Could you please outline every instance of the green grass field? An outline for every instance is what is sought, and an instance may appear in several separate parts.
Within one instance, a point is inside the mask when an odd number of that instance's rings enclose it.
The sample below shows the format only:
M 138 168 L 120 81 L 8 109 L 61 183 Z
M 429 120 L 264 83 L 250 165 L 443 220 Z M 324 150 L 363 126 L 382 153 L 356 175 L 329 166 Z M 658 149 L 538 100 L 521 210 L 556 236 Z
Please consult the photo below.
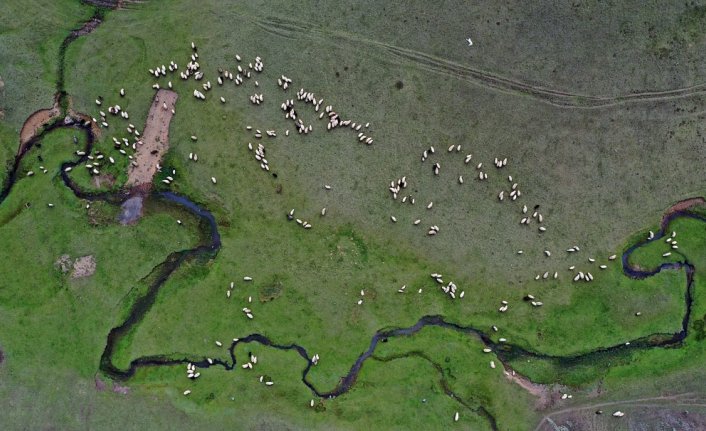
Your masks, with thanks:
M 560 385 L 575 396 L 537 412 L 534 397 L 487 364 L 491 357 L 474 337 L 435 327 L 379 345 L 350 392 L 309 409 L 312 393 L 300 380 L 306 361 L 297 355 L 257 345 L 237 346 L 239 359 L 251 349 L 262 359 L 255 370 L 209 368 L 196 382 L 186 379 L 184 366 L 143 368 L 125 382 L 129 395 L 94 390 L 98 366 L 109 330 L 122 322 L 145 289 L 151 270 L 174 251 L 194 247 L 200 239 L 198 219 L 170 204 L 148 201 L 144 217 L 133 227 L 117 225 L 114 205 L 79 201 L 59 179 L 59 163 L 75 159 L 85 137 L 67 128 L 48 133 L 21 163 L 19 180 L 0 208 L 1 273 L 0 326 L 0 398 L 16 408 L 0 418 L 2 428 L 139 428 L 142 422 L 157 428 L 336 429 L 446 429 L 460 411 L 459 429 L 491 429 L 477 409 L 485 408 L 505 431 L 531 429 L 549 412 L 599 399 L 616 400 L 661 393 L 661 387 L 690 384 L 703 360 L 704 319 L 701 267 L 706 265 L 703 222 L 679 219 L 673 222 L 680 248 L 664 258 L 669 246 L 662 240 L 636 250 L 630 262 L 643 268 L 686 259 L 696 267 L 690 334 L 681 347 L 596 357 L 593 363 L 560 360 L 654 334 L 672 334 L 681 330 L 686 286 L 684 271 L 667 271 L 640 281 L 624 276 L 619 254 L 658 225 L 662 211 L 681 199 L 705 194 L 699 173 L 702 165 L 704 9 L 675 3 L 665 10 L 636 2 L 542 5 L 446 2 L 432 8 L 421 1 L 402 6 L 363 1 L 323 8 L 317 3 L 151 0 L 105 13 L 100 27 L 70 44 L 65 57 L 66 89 L 75 110 L 95 117 L 116 102 L 131 115 L 127 121 L 111 115 L 94 147 L 117 161 L 100 169 L 115 178 L 115 185 L 97 187 L 87 170 L 77 167 L 70 175 L 85 190 L 120 190 L 130 161 L 114 148 L 112 138 L 122 139 L 130 122 L 142 131 L 156 83 L 165 88 L 170 79 L 179 98 L 169 134 L 170 148 L 154 187 L 185 195 L 215 214 L 223 245 L 214 260 L 187 260 L 160 289 L 154 305 L 136 328 L 117 345 L 114 365 L 125 369 L 136 358 L 153 355 L 227 359 L 229 340 L 257 332 L 280 344 L 295 343 L 322 357 L 307 378 L 320 391 L 332 390 L 381 328 L 412 326 L 423 315 L 443 315 L 447 321 L 473 327 L 528 350 L 560 359 L 512 360 L 511 367 L 535 382 Z M 31 112 L 50 105 L 55 90 L 59 45 L 69 31 L 94 14 L 95 8 L 75 1 L 0 5 L 0 53 L 10 60 L 0 65 L 1 157 L 8 162 L 16 151 L 19 128 Z M 313 108 L 295 100 L 299 116 L 315 130 L 300 136 L 278 106 L 300 87 L 312 92 L 344 117 L 370 126 L 371 147 L 358 143 L 354 130 L 327 131 Z M 204 81 L 181 80 L 177 73 L 156 80 L 147 70 L 174 60 L 183 71 L 191 55 L 190 42 L 196 42 Z M 97 257 L 96 274 L 73 281 L 53 267 L 60 255 Z M 217 70 L 244 66 L 261 56 L 266 69 L 240 86 L 216 84 Z M 548 231 L 520 225 L 522 205 L 539 206 Z M 430 273 L 441 273 L 466 293 L 454 302 L 442 293 Z M 263 172 L 246 145 L 264 143 L 271 172 Z M 497 201 L 498 191 L 510 189 L 509 174 L 523 192 L 517 202 Z M 387 186 L 404 175 L 410 186 L 394 201 Z M 284 216 L 291 209 L 314 226 L 306 231 Z M 206 80 L 214 85 L 203 102 L 191 96 Z M 257 139 L 247 128 L 277 131 L 277 137 Z M 593 283 L 571 281 L 577 270 L 594 274 Z M 285 92 L 275 82 L 282 73 L 294 81 Z M 536 308 L 521 299 L 528 293 L 545 304 Z M 419 157 L 432 144 L 437 152 L 422 164 Z M 261 107 L 247 101 L 256 92 L 266 97 Z M 491 166 L 495 157 L 509 159 L 503 170 Z M 443 394 L 445 383 L 467 406 Z M 258 381 L 262 374 L 276 382 L 269 388 Z M 478 182 L 478 162 L 490 179 Z M 426 236 L 429 225 L 441 227 L 437 236 Z M 172 186 L 160 182 L 176 168 Z M 250 306 L 256 318 L 248 320 L 241 308 Z M 430 172 L 434 161 L 442 165 L 440 176 Z M 231 299 L 225 296 L 230 281 L 236 282 Z M 503 300 L 509 301 L 508 313 L 497 312 Z M 417 204 L 401 203 L 407 193 Z M 558 276 L 536 280 L 545 271 Z M 31 11 L 43 8 L 40 21 Z M 461 144 L 461 153 L 445 149 Z
M 24 2 L 3 2 L 0 20 L 0 59 L 0 102 L 0 138 L 4 145 L 0 146 L 0 162 L 5 168 L 18 149 L 16 144 L 20 129 L 29 115 L 37 110 L 49 108 L 53 105 L 58 69 L 58 56 L 61 43 L 71 29 L 75 28 L 91 16 L 91 8 L 84 7 L 79 2 L 72 0 L 45 1 L 39 0 L 32 0 Z M 6 168 L 0 174 L 0 179 L 5 180 Z

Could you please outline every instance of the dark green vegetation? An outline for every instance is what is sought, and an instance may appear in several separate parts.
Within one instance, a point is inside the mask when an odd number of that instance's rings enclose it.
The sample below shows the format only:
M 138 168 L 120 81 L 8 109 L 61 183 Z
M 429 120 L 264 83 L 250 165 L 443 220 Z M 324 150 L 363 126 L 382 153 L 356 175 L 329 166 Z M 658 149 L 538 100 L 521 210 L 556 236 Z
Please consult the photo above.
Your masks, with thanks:
M 183 71 L 194 39 L 202 69 L 214 86 L 205 103 L 190 96 L 201 84 L 170 77 L 179 95 L 165 167 L 178 169 L 173 189 L 204 205 L 216 215 L 224 245 L 214 261 L 188 261 L 161 287 L 155 304 L 135 331 L 119 343 L 113 363 L 120 368 L 145 355 L 226 359 L 227 350 L 214 344 L 258 332 L 281 344 L 296 343 L 322 358 L 308 378 L 322 392 L 334 387 L 380 328 L 412 325 L 423 315 L 443 315 L 450 321 L 483 329 L 529 350 L 566 358 L 645 336 L 679 332 L 684 312 L 684 272 L 668 271 L 638 282 L 623 276 L 619 260 L 606 260 L 635 241 L 634 233 L 656 224 L 662 211 L 679 198 L 705 194 L 699 171 L 703 164 L 702 139 L 703 14 L 692 6 L 674 5 L 668 13 L 636 3 L 535 6 L 472 6 L 450 2 L 429 12 L 428 5 L 382 6 L 375 1 L 322 9 L 314 3 L 279 4 L 151 1 L 109 13 L 95 32 L 72 43 L 66 51 L 65 84 L 77 110 L 97 117 L 96 97 L 130 111 L 130 121 L 113 119 L 96 147 L 118 161 L 111 170 L 117 190 L 124 181 L 127 160 L 112 149 L 112 136 L 122 137 L 128 121 L 142 130 L 156 80 L 146 70 L 175 60 Z M 107 428 L 148 419 L 163 428 L 232 424 L 278 428 L 448 428 L 455 410 L 461 412 L 460 426 L 476 430 L 489 427 L 480 410 L 485 408 L 502 429 L 530 429 L 545 412 L 534 412 L 534 398 L 488 365 L 491 358 L 475 338 L 436 327 L 380 345 L 351 392 L 308 408 L 311 392 L 300 382 L 305 361 L 295 354 L 252 345 L 235 349 L 238 359 L 253 351 L 260 359 L 254 371 L 207 369 L 197 381 L 187 381 L 184 366 L 142 369 L 127 382 L 128 396 L 103 393 L 94 402 L 93 380 L 108 331 L 122 322 L 150 279 L 151 269 L 173 251 L 189 248 L 198 241 L 197 220 L 155 202 L 135 228 L 115 225 L 113 206 L 78 201 L 57 177 L 58 163 L 73 158 L 72 132 L 49 133 L 22 163 L 23 172 L 45 166 L 50 172 L 21 180 L 0 208 L 4 262 L 0 306 L 0 345 L 6 360 L 0 367 L 0 397 L 18 406 L 0 420 L 5 427 Z M 675 221 L 681 252 L 697 268 L 691 334 L 682 347 L 600 356 L 592 363 L 540 360 L 509 363 L 535 382 L 564 384 L 575 397 L 555 407 L 583 403 L 599 385 L 602 398 L 617 399 L 654 393 L 699 377 L 705 311 L 699 268 L 706 268 L 703 223 Z M 3 153 L 14 154 L 18 127 L 29 112 L 50 105 L 59 45 L 68 31 L 95 13 L 91 7 L 57 2 L 41 16 L 56 25 L 35 24 L 25 5 L 0 14 L 18 25 L 15 45 L 2 45 L 15 55 L 30 50 L 28 32 L 44 47 L 42 59 L 0 65 L 5 88 L 0 104 L 8 112 L 0 125 Z M 310 136 L 298 136 L 278 107 L 302 86 L 346 117 L 372 125 L 373 146 L 360 145 L 351 131 L 325 132 L 313 109 L 297 106 L 305 122 L 316 128 Z M 217 68 L 236 69 L 235 53 L 248 62 L 260 55 L 266 71 L 241 87 L 215 84 Z M 53 262 L 61 255 L 97 255 L 96 275 L 72 281 L 54 271 Z M 279 131 L 276 139 L 263 139 L 274 177 L 260 170 L 246 144 L 258 142 L 244 126 Z M 521 204 L 540 204 L 549 230 L 544 234 L 518 226 Z M 417 206 L 392 202 L 386 184 L 406 174 Z M 665 260 L 663 241 L 636 251 L 633 262 L 648 269 Z M 464 300 L 450 301 L 428 276 L 439 271 L 467 292 Z M 519 205 L 494 198 L 510 174 L 524 191 Z M 418 156 L 434 144 L 443 172 L 436 178 Z M 597 276 L 593 283 L 571 283 L 570 264 Z M 292 208 L 315 226 L 307 232 L 283 217 Z M 686 90 L 630 100 L 623 95 L 674 89 Z M 71 175 L 83 187 L 96 187 L 84 169 Z M 281 73 L 295 80 L 286 94 L 275 85 Z M 500 172 L 489 166 L 494 157 L 509 157 L 509 166 Z M 485 184 L 473 180 L 480 161 L 491 177 Z M 521 301 L 528 292 L 545 302 L 541 309 Z M 434 223 L 442 227 L 439 236 L 428 238 L 422 229 Z M 254 108 L 246 97 L 262 92 L 266 103 Z M 558 280 L 534 281 L 544 271 L 559 272 Z M 445 153 L 450 144 L 463 144 L 463 154 Z M 507 314 L 496 312 L 501 300 L 511 301 Z M 43 78 L 29 85 L 19 78 L 40 74 Z M 272 388 L 258 382 L 260 374 L 276 381 Z M 443 394 L 446 387 L 459 396 L 462 404 Z M 251 307 L 256 318 L 247 320 L 241 308 Z M 237 283 L 232 298 L 225 298 L 230 281 Z M 473 153 L 472 165 L 463 166 L 464 154 Z M 190 152 L 199 153 L 199 163 L 187 160 Z M 563 253 L 577 243 L 582 253 Z M 472 35 L 473 49 L 462 40 Z

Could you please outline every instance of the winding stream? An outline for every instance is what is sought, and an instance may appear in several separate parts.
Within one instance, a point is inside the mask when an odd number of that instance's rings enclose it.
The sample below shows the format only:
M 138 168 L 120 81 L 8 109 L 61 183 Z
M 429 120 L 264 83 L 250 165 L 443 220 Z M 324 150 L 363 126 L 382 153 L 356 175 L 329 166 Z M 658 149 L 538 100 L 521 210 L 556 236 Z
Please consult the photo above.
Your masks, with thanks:
M 110 331 L 100 361 L 100 370 L 116 380 L 129 379 L 139 367 L 180 365 L 191 362 L 203 369 L 216 365 L 231 371 L 238 364 L 234 350 L 238 344 L 256 343 L 283 351 L 294 351 L 303 359 L 302 382 L 319 398 L 333 398 L 344 394 L 353 388 L 364 363 L 369 359 L 388 361 L 398 357 L 382 359 L 374 356 L 379 341 L 394 337 L 410 336 L 429 326 L 436 326 L 472 335 L 493 351 L 503 364 L 515 359 L 532 358 L 549 359 L 567 367 L 607 355 L 619 355 L 625 352 L 678 345 L 686 338 L 692 310 L 694 266 L 687 261 L 663 264 L 652 270 L 643 270 L 630 265 L 630 255 L 638 248 L 663 237 L 670 222 L 682 216 L 706 222 L 706 217 L 683 210 L 675 212 L 666 217 L 659 232 L 650 240 L 641 241 L 628 248 L 622 255 L 622 264 L 625 275 L 632 278 L 641 279 L 655 275 L 664 270 L 686 270 L 685 312 L 680 331 L 673 334 L 653 334 L 623 343 L 572 356 L 553 356 L 529 350 L 518 345 L 494 342 L 488 333 L 481 329 L 448 321 L 440 315 L 425 315 L 410 327 L 378 330 L 372 337 L 367 349 L 359 355 L 348 371 L 333 389 L 323 390 L 315 387 L 308 378 L 312 366 L 311 357 L 304 347 L 295 343 L 279 344 L 261 334 L 251 334 L 230 343 L 228 360 L 216 358 L 210 362 L 204 357 L 180 357 L 160 355 L 135 358 L 124 370 L 113 363 L 116 347 L 143 319 L 154 303 L 160 288 L 183 263 L 198 257 L 215 258 L 221 246 L 221 241 L 216 220 L 210 212 L 183 196 L 170 192 L 152 192 L 148 197 L 186 209 L 204 221 L 200 225 L 208 230 L 208 241 L 188 250 L 175 251 L 169 254 L 166 260 L 153 269 L 149 279 L 153 279 L 145 294 L 134 301 L 124 322 Z M 6 199 L 18 179 L 17 174 L 22 160 L 29 150 L 47 134 L 58 128 L 71 128 L 84 131 L 87 137 L 85 156 L 61 164 L 60 175 L 65 186 L 71 189 L 77 198 L 93 201 L 100 200 L 118 206 L 131 196 L 126 191 L 94 193 L 82 190 L 70 177 L 64 169 L 85 163 L 96 139 L 90 125 L 78 120 L 71 125 L 58 120 L 50 124 L 18 152 L 0 194 L 0 204 Z M 64 55 L 70 43 L 97 26 L 102 18 L 97 12 L 89 22 L 91 26 L 72 31 L 62 42 L 57 88 L 64 112 L 68 97 L 64 89 Z M 440 367 L 427 357 L 422 357 L 437 367 L 442 376 L 442 383 L 445 393 L 486 419 L 492 429 L 497 430 L 496 419 L 482 406 L 475 408 L 456 396 L 446 384 Z M 409 355 L 424 356 L 419 352 L 410 352 Z
M 554 360 L 561 366 L 568 367 L 609 355 L 617 356 L 629 352 L 655 348 L 677 346 L 686 338 L 690 320 L 693 297 L 693 284 L 694 266 L 688 262 L 667 263 L 651 270 L 642 270 L 630 265 L 629 260 L 632 253 L 638 248 L 663 237 L 671 221 L 682 217 L 695 219 L 706 222 L 706 217 L 686 211 L 679 211 L 669 215 L 663 224 L 663 228 L 650 240 L 641 241 L 628 248 L 622 255 L 623 270 L 626 276 L 637 279 L 643 279 L 657 274 L 664 270 L 685 270 L 687 286 L 685 296 L 686 310 L 680 331 L 673 334 L 653 334 L 619 344 L 572 356 L 554 356 L 532 351 L 510 343 L 498 343 L 493 341 L 488 333 L 478 328 L 447 321 L 443 316 L 435 315 L 422 316 L 413 326 L 381 330 L 372 336 L 369 346 L 357 359 L 335 387 L 329 390 L 320 390 L 309 381 L 308 375 L 313 365 L 310 355 L 304 347 L 295 343 L 283 345 L 276 343 L 263 334 L 251 334 L 231 343 L 228 350 L 230 359 L 226 361 L 216 358 L 209 362 L 207 358 L 151 356 L 138 358 L 132 361 L 127 369 L 118 369 L 111 363 L 111 353 L 119 337 L 127 332 L 125 325 L 131 326 L 139 321 L 147 310 L 139 300 L 126 324 L 111 331 L 101 364 L 101 369 L 115 379 L 125 380 L 132 376 L 139 367 L 152 366 L 185 364 L 190 362 L 201 368 L 220 366 L 227 370 L 233 370 L 238 363 L 235 354 L 237 344 L 258 343 L 264 346 L 286 351 L 293 350 L 304 360 L 305 366 L 302 372 L 302 382 L 317 396 L 323 398 L 333 398 L 346 393 L 354 386 L 365 361 L 373 357 L 379 342 L 393 337 L 410 336 L 429 326 L 436 326 L 460 332 L 474 336 L 494 352 L 503 365 L 512 360 L 529 358 Z M 495 418 L 483 407 L 477 413 L 486 418 L 493 429 L 497 429 Z M 160 279 L 151 290 L 155 294 L 159 287 L 167 279 L 168 274 Z M 184 197 L 178 197 L 178 201 L 184 201 Z M 153 303 L 153 297 L 146 302 Z

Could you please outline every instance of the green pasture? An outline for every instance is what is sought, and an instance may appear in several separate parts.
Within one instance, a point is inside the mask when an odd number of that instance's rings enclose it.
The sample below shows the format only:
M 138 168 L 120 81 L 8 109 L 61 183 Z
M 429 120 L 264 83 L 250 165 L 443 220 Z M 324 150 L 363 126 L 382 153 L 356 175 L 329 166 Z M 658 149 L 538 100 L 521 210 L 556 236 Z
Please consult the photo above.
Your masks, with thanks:
M 597 356 L 594 362 L 571 362 L 571 358 L 653 334 L 670 335 L 679 331 L 685 311 L 686 278 L 683 271 L 666 271 L 641 281 L 624 277 L 621 252 L 656 229 L 663 211 L 681 199 L 702 195 L 703 76 L 706 14 L 697 6 L 646 7 L 639 2 L 544 5 L 445 2 L 432 8 L 420 1 L 404 6 L 365 1 L 325 7 L 318 3 L 151 0 L 108 12 L 99 28 L 71 44 L 65 56 L 66 89 L 75 110 L 96 118 L 117 103 L 131 118 L 109 115 L 93 149 L 106 155 L 100 170 L 116 183 L 98 185 L 87 169 L 78 165 L 70 175 L 84 190 L 119 190 L 125 182 L 131 149 L 121 156 L 112 140 L 128 138 L 128 123 L 142 132 L 156 83 L 179 93 L 169 135 L 170 145 L 154 188 L 183 194 L 215 214 L 223 245 L 214 259 L 190 259 L 161 287 L 154 305 L 128 336 L 118 342 L 112 362 L 121 369 L 143 356 L 227 359 L 231 339 L 259 332 L 279 344 L 299 344 L 322 358 L 308 378 L 321 392 L 333 389 L 380 329 L 411 326 L 423 315 L 436 315 L 554 359 L 516 360 L 509 364 L 534 382 L 561 385 L 577 395 L 550 408 L 584 404 L 600 381 L 605 400 L 658 392 L 644 376 L 672 385 L 688 379 L 703 361 L 704 315 L 701 267 L 706 266 L 703 222 L 679 219 L 672 223 L 679 249 L 659 240 L 635 251 L 630 262 L 644 269 L 685 258 L 696 267 L 691 333 L 681 347 Z M 77 200 L 59 179 L 59 163 L 75 159 L 86 138 L 77 130 L 52 131 L 21 162 L 18 182 L 0 208 L 0 240 L 5 258 L 0 260 L 0 345 L 6 360 L 0 367 L 0 397 L 19 406 L 0 420 L 8 428 L 107 428 L 149 421 L 159 428 L 242 426 L 249 429 L 447 429 L 460 411 L 459 429 L 488 429 L 488 422 L 473 409 L 486 408 L 503 429 L 532 429 L 541 417 L 529 394 L 487 363 L 492 359 L 476 338 L 436 327 L 379 345 L 349 394 L 308 407 L 312 394 L 300 380 L 306 362 L 299 355 L 257 345 L 237 346 L 239 359 L 256 350 L 261 363 L 253 370 L 204 369 L 198 381 L 187 380 L 184 366 L 144 368 L 126 382 L 128 396 L 105 391 L 89 402 L 98 366 L 108 332 L 127 318 L 134 303 L 146 290 L 152 269 L 174 251 L 193 248 L 201 239 L 198 220 L 166 202 L 147 201 L 144 217 L 133 227 L 120 226 L 114 205 Z M 0 159 L 10 160 L 16 150 L 18 128 L 31 111 L 49 106 L 55 88 L 59 45 L 67 33 L 93 14 L 93 7 L 66 0 L 45 5 L 0 6 L 0 54 L 4 89 L 0 89 Z M 358 142 L 356 131 L 342 128 L 329 132 L 313 107 L 295 99 L 301 87 L 346 118 L 371 127 L 360 130 L 376 140 L 370 147 Z M 61 254 L 97 256 L 97 272 L 91 277 L 73 281 L 53 268 Z M 174 61 L 184 71 L 194 41 L 204 79 L 183 81 L 176 72 L 157 79 L 147 71 Z M 246 68 L 259 55 L 266 67 L 242 85 L 217 84 L 218 69 Z M 279 106 L 293 98 L 299 116 L 314 132 L 300 136 Z M 542 213 L 547 232 L 519 224 L 523 204 Z M 463 299 L 451 300 L 429 274 L 440 273 L 466 293 Z M 265 144 L 270 173 L 262 170 L 247 145 Z M 388 186 L 404 175 L 410 185 L 393 201 Z M 516 202 L 497 199 L 516 182 L 523 195 Z M 314 226 L 307 230 L 284 217 L 290 210 Z M 470 409 L 443 393 L 442 380 L 469 405 Z M 578 270 L 594 274 L 593 283 L 571 281 Z M 294 81 L 285 92 L 275 82 L 283 74 Z M 276 130 L 277 137 L 255 138 L 255 130 Z M 529 293 L 544 303 L 540 308 L 522 300 Z M 419 157 L 432 145 L 437 151 L 423 164 Z M 263 105 L 250 104 L 249 95 L 263 93 Z M 509 166 L 497 170 L 492 162 L 507 157 Z M 276 382 L 269 388 L 257 380 L 263 374 Z M 204 102 L 192 97 L 194 88 L 207 94 Z M 31 393 L 40 394 L 42 401 L 30 408 Z M 441 227 L 438 236 L 426 235 L 430 225 Z M 431 164 L 441 163 L 441 174 L 433 176 Z M 33 6 L 45 8 L 41 16 L 30 14 Z M 507 313 L 498 312 L 501 301 L 509 301 Z M 478 181 L 478 170 L 488 173 L 488 181 Z

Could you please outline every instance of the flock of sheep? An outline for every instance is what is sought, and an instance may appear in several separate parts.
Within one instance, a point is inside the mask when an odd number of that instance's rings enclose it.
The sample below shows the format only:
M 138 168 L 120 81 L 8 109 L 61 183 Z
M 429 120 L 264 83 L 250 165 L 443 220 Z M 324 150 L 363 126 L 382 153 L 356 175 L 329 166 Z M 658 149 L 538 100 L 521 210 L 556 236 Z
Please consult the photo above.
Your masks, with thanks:
M 330 105 L 323 105 L 324 99 L 302 88 L 296 92 L 296 99 L 286 99 L 280 106 L 286 120 L 292 121 L 299 135 L 313 132 L 313 124 L 305 124 L 295 107 L 297 103 L 309 104 L 319 114 L 318 118 L 326 121 L 326 130 L 330 131 L 337 128 L 347 128 L 356 133 L 359 141 L 368 145 L 373 144 L 373 138 L 367 135 L 369 124 L 342 118 Z M 264 70 L 264 64 L 259 56 L 245 68 L 241 64 L 242 58 L 236 54 L 236 71 L 218 69 L 217 83 L 220 87 L 230 80 L 238 86 Z M 118 153 L 134 162 L 132 154 L 142 142 L 140 132 L 134 124 L 128 124 L 126 128 L 128 136 L 112 137 L 113 144 Z M 522 204 L 519 214 L 519 225 L 523 227 L 536 226 L 539 234 L 546 232 L 546 221 L 536 204 L 531 211 L 526 204 Z M 389 182 L 388 190 L 393 200 L 412 205 L 416 203 L 415 197 L 405 191 L 410 183 L 406 175 Z M 129 120 L 129 113 L 118 104 L 111 104 L 107 110 L 108 114 L 101 110 L 98 117 L 91 120 L 102 129 L 108 129 L 113 119 Z M 191 60 L 179 74 L 182 80 L 202 81 L 205 77 L 198 61 L 198 50 L 193 42 Z M 497 191 L 497 200 L 501 203 L 522 200 L 523 194 L 518 184 L 511 175 L 507 175 L 507 186 Z M 445 282 L 441 274 L 432 272 L 431 277 L 446 296 L 452 299 L 463 299 L 466 293 L 452 281 Z M 434 146 L 422 151 L 421 162 L 425 163 L 430 159 L 435 159 L 431 165 L 431 174 L 440 175 L 443 161 Z M 254 152 L 254 158 L 264 172 L 270 170 L 264 143 L 258 143 L 256 147 L 248 142 L 248 149 Z M 89 156 L 85 166 L 92 175 L 98 175 L 106 155 L 97 150 Z M 568 268 L 572 273 L 571 279 L 575 282 L 592 282 L 596 276 L 588 269 L 578 269 L 575 264 Z M 178 72 L 179 66 L 172 60 L 168 66 L 162 65 L 148 70 L 156 79 Z M 193 91 L 194 98 L 205 100 L 214 86 L 207 80 Z M 461 145 L 452 145 L 446 151 L 451 154 L 459 153 L 461 162 L 465 165 L 471 164 L 473 154 L 461 154 Z M 538 273 L 533 279 L 538 281 L 559 278 L 560 270 L 552 269 Z M 475 176 L 479 182 L 488 181 L 489 174 L 480 161 L 475 166 Z M 492 165 L 498 175 L 508 166 L 508 157 L 495 157 Z M 307 221 L 295 217 L 295 209 L 287 213 L 288 220 L 294 220 L 306 230 L 313 226 Z M 264 137 L 273 138 L 277 136 L 276 130 L 266 130 L 264 135 L 260 130 L 255 130 L 253 136 L 259 140 Z M 278 86 L 285 92 L 293 81 L 282 74 L 277 80 Z M 248 297 L 248 303 L 242 310 L 247 319 L 253 319 L 252 297 Z M 256 93 L 248 97 L 255 107 L 264 103 L 263 93 Z M 526 294 L 522 299 L 535 307 L 545 305 L 531 294 Z M 187 366 L 187 378 L 194 380 L 201 375 L 190 362 Z M 441 230 L 437 224 L 431 224 L 425 230 L 428 237 L 436 236 Z M 252 369 L 257 363 L 257 357 L 251 354 L 248 361 L 242 365 L 242 369 Z M 607 269 L 607 265 L 587 256 L 586 262 L 602 270 Z M 511 309 L 508 300 L 502 300 L 498 309 L 499 313 L 506 313 Z M 678 249 L 675 232 L 665 240 L 672 249 Z M 578 254 L 582 250 L 575 244 L 564 251 L 570 254 Z M 174 180 L 175 170 L 163 181 L 167 186 Z M 274 385 L 272 381 L 260 376 L 258 380 L 268 386 Z M 232 281 L 225 294 L 229 299 L 235 286 Z M 365 293 L 362 289 L 357 304 L 362 306 Z M 100 107 L 106 102 L 101 96 L 94 101 Z M 196 162 L 199 156 L 190 152 L 189 160 Z M 316 365 L 320 358 L 316 354 L 311 360 L 312 365 Z M 543 255 L 549 259 L 552 255 L 551 250 L 544 250 Z M 464 176 L 460 175 L 457 179 L 458 184 L 465 184 Z M 419 225 L 422 219 L 416 218 L 411 222 L 413 226 Z M 407 285 L 396 290 L 402 294 L 407 292 Z M 430 201 L 426 206 L 427 210 L 432 211 L 434 203 Z M 395 223 L 399 220 L 396 215 L 390 215 L 391 222 Z M 620 417 L 624 414 L 617 410 L 612 416 Z M 453 415 L 453 421 L 459 421 L 459 412 Z M 119 96 L 124 98 L 126 90 L 120 89 Z M 114 165 L 115 159 L 108 155 L 108 161 Z M 616 259 L 616 254 L 607 258 L 608 262 Z M 326 207 L 320 211 L 321 216 L 326 215 Z M 226 103 L 225 97 L 219 97 L 220 103 Z M 211 183 L 217 184 L 216 178 L 211 176 Z M 490 367 L 495 369 L 495 362 L 490 360 Z M 192 391 L 187 389 L 182 394 L 189 395 Z M 167 88 L 173 88 L 172 82 L 168 81 Z M 160 84 L 156 83 L 152 87 L 159 90 Z M 216 346 L 223 347 L 221 341 L 216 341 Z M 244 277 L 244 281 L 252 281 L 252 277 Z M 85 152 L 77 151 L 76 155 L 83 156 Z M 325 190 L 331 190 L 331 185 L 325 185 Z M 484 352 L 491 353 L 491 349 L 485 348 Z M 523 254 L 524 250 L 518 250 L 516 254 Z M 494 331 L 498 331 L 497 326 L 491 326 Z M 255 80 L 255 86 L 259 88 L 259 82 Z M 285 130 L 285 136 L 289 136 L 289 130 Z M 31 176 L 35 173 L 31 171 L 26 175 Z M 664 253 L 665 257 L 670 255 L 669 251 Z M 192 140 L 196 141 L 198 137 L 192 136 Z M 252 127 L 247 126 L 247 130 L 252 131 Z M 650 231 L 650 239 L 655 235 Z M 309 406 L 314 407 L 314 399 Z M 46 168 L 40 167 L 46 174 Z

